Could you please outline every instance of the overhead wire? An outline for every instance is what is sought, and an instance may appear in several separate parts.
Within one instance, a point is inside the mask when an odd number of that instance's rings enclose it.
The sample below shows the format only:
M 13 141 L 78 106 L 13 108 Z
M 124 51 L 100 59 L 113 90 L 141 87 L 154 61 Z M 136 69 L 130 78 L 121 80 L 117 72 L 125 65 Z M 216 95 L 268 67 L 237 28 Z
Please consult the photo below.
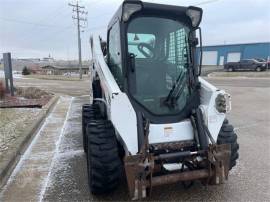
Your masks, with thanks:
M 57 10 L 54 11 L 58 11 L 55 15 L 51 15 L 51 16 L 40 21 L 38 22 L 43 22 L 53 18 L 55 21 L 56 17 L 62 16 L 60 15 L 67 13 L 65 12 L 69 10 L 61 10 L 60 13 L 58 8 Z M 32 29 L 35 32 L 32 32 L 29 34 L 24 35 L 23 39 L 28 38 L 29 36 L 29 38 L 34 35 L 36 35 L 36 32 L 39 30 L 34 28 L 37 28 L 37 26 L 33 26 Z M 54 27 L 58 28 L 59 26 L 55 24 L 51 24 L 53 25 L 49 27 Z M 44 31 L 48 31 L 47 29 Z M 63 7 L 63 5 L 60 6 Z M 67 14 L 70 15 L 70 13 Z M 64 16 L 66 16 L 65 14 Z
M 58 7 L 56 10 L 54 10 L 55 15 L 49 15 L 49 17 L 47 17 L 37 22 L 32 22 L 21 20 L 6 18 L 1 17 L 0 20 L 6 21 L 9 22 L 24 24 L 33 25 L 33 28 L 37 27 L 48 28 L 59 27 L 59 26 L 51 24 L 47 24 L 41 23 L 49 20 L 47 19 L 51 19 L 59 16 L 63 14 L 63 10 L 59 12 L 59 11 Z M 65 30 L 71 29 L 74 26 L 68 26 L 61 28 L 61 29 L 50 33 L 49 38 L 48 36 L 44 39 L 42 36 L 42 40 L 39 41 L 41 42 L 45 41 L 45 39 L 54 37 L 57 34 Z M 194 4 L 195 6 L 208 4 L 213 3 L 218 1 L 220 0 L 210 0 L 206 1 Z M 105 25 L 101 26 L 98 26 L 90 28 L 85 30 L 87 32 L 95 30 L 102 29 L 108 27 Z M 104 13 L 106 14 L 101 14 L 97 16 L 91 17 L 90 16 L 89 20 L 93 20 L 98 17 L 111 14 L 112 13 Z M 91 3 L 91 7 L 94 4 L 99 4 L 99 3 L 104 0 L 98 0 Z M 60 9 L 63 8 L 63 5 L 61 5 Z M 66 11 L 65 9 L 64 11 Z
M 193 4 L 196 6 L 204 5 L 217 2 L 217 1 L 221 1 L 219 0 L 207 0 L 209 1 L 204 1 L 199 3 Z
M 53 12 L 48 12 L 50 13 L 46 15 L 50 17 L 47 17 L 42 19 L 37 22 L 32 22 L 21 20 L 6 18 L 0 17 L 0 21 L 1 20 L 9 22 L 17 23 L 22 24 L 32 25 L 31 29 L 32 31 L 29 35 L 29 31 L 27 34 L 21 36 L 22 40 L 24 40 L 33 36 L 33 35 L 37 35 L 36 31 L 37 32 L 39 28 L 59 28 L 59 26 L 55 24 L 47 24 L 43 23 L 53 18 L 54 19 L 59 16 L 65 13 L 66 13 L 67 9 L 62 9 L 63 7 L 63 5 L 60 6 L 56 8 L 58 9 L 54 9 Z M 45 31 L 52 30 L 50 29 L 46 29 Z M 28 30 L 30 29 L 25 29 Z
M 40 43 L 44 42 L 48 42 L 48 40 L 52 38 L 62 36 L 58 33 L 66 33 L 62 31 L 67 30 L 74 28 L 73 27 L 73 25 L 68 25 L 70 26 L 67 26 L 53 32 L 50 32 L 50 34 L 46 36 L 43 36 L 41 40 L 36 41 L 34 42 Z
M 52 24 L 46 24 L 45 22 L 49 20 L 50 19 L 55 18 L 63 14 L 63 9 L 59 11 L 59 9 L 63 8 L 63 6 L 62 4 L 60 8 L 54 9 L 54 12 L 50 12 L 52 13 L 48 15 L 50 17 L 47 17 L 38 21 L 39 22 L 33 22 L 22 20 L 7 18 L 0 17 L 0 21 L 1 20 L 8 22 L 21 24 L 28 25 L 32 26 L 32 30 L 35 31 L 39 28 L 49 28 L 51 29 L 46 29 L 46 31 L 50 30 L 50 35 L 44 37 L 44 35 L 42 35 L 42 39 L 37 42 L 37 43 L 44 42 L 48 42 L 48 39 L 53 38 L 51 37 L 59 36 L 59 33 L 63 32 L 64 33 L 63 31 L 70 29 L 74 26 L 72 25 L 71 25 L 64 27 L 59 30 L 58 30 L 51 32 L 53 30 L 50 28 L 59 28 L 59 26 Z M 32 31 L 31 34 L 25 36 L 29 37 L 33 35 L 34 35 Z M 103 0 L 100 0 L 93 3 L 98 3 Z M 24 40 L 27 37 L 23 37 Z M 66 10 L 66 8 L 64 11 L 65 14 Z M 55 15 L 52 14 L 55 13 Z M 70 15 L 70 13 L 67 14 Z M 36 34 L 35 36 L 37 36 Z
M 36 26 L 47 27 L 55 27 L 55 25 L 44 24 L 40 24 L 32 22 L 20 20 L 15 19 L 5 18 L 0 17 L 0 20 L 10 22 L 22 24 L 27 24 Z

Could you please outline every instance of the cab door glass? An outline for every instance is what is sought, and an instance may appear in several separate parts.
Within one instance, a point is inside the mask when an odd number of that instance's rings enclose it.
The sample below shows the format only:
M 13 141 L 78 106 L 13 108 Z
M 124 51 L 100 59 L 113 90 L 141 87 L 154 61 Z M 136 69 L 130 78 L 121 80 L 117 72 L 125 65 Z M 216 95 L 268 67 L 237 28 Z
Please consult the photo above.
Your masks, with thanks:
M 188 35 L 190 31 L 189 28 L 179 21 L 160 17 L 148 16 L 143 16 L 135 18 L 129 22 L 127 33 L 127 39 L 128 49 L 127 55 L 133 54 L 135 59 L 135 64 L 134 71 L 130 71 L 129 80 L 129 92 L 137 102 L 147 110 L 154 114 L 163 115 L 175 114 L 183 110 L 186 105 L 190 95 L 189 84 L 188 85 L 189 77 L 188 71 L 189 65 L 189 52 Z M 176 102 L 176 106 L 172 109 L 165 102 L 174 86 L 178 86 L 174 93 Z
M 129 53 L 133 53 L 137 59 L 141 58 L 146 58 L 146 56 L 141 53 L 143 52 L 139 51 L 138 45 L 142 43 L 148 44 L 150 46 L 154 49 L 155 45 L 155 35 L 151 34 L 140 34 L 128 33 L 128 49 Z M 143 51 L 147 52 L 146 53 L 151 55 L 152 54 L 149 50 L 149 49 L 144 48 L 144 50 Z
M 122 59 L 121 49 L 120 32 L 120 26 L 118 21 L 117 23 L 115 23 L 109 32 L 109 50 L 108 61 L 108 65 L 116 81 L 120 88 L 121 90 L 123 87 L 123 78 Z

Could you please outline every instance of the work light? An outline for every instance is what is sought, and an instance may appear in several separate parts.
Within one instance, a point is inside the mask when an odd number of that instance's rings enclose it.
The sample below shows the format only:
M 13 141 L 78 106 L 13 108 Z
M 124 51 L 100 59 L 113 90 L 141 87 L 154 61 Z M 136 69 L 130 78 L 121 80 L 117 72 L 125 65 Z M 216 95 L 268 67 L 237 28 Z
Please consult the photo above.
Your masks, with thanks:
M 231 96 L 229 94 L 225 93 L 221 93 L 217 95 L 215 102 L 215 106 L 218 112 L 221 113 L 227 113 L 231 111 Z
M 186 14 L 189 18 L 190 16 L 191 22 L 192 20 L 192 25 L 194 28 L 198 27 L 200 23 L 202 18 L 202 14 L 203 12 L 201 8 L 191 6 L 187 8 Z
M 129 20 L 130 16 L 136 12 L 141 10 L 142 8 L 142 6 L 140 2 L 136 2 L 136 1 L 134 2 L 130 2 L 124 3 L 123 10 L 122 18 L 124 22 L 127 22 Z

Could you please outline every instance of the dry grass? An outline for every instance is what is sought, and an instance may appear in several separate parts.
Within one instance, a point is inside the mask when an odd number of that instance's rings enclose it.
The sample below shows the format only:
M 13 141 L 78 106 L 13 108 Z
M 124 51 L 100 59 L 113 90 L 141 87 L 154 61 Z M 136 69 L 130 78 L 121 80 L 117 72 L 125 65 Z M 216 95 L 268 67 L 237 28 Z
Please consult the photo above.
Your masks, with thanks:
M 81 80 L 77 77 L 69 77 L 61 75 L 28 75 L 23 77 L 28 78 L 33 78 L 37 79 L 50 80 L 56 80 L 71 81 L 79 81 Z M 89 76 L 85 76 L 84 74 L 83 79 L 84 80 Z
M 6 150 L 11 146 L 12 146 L 13 141 L 19 136 L 20 136 L 21 132 L 31 124 L 36 118 L 41 111 L 41 109 L 34 109 L 14 108 L 11 108 L 7 109 L 0 109 L 0 157 L 2 152 Z
M 31 87 L 25 88 L 18 87 L 17 89 L 16 87 L 16 95 L 22 97 L 29 99 L 38 99 L 48 96 L 52 95 L 51 94 L 47 92 L 35 87 Z

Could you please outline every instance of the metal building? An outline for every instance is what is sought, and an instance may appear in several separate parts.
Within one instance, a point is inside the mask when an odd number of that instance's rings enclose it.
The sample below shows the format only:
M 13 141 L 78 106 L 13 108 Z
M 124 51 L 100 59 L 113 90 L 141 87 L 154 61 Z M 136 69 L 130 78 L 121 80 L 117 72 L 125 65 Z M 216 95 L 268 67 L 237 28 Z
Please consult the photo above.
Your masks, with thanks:
M 263 43 L 257 43 L 235 44 L 222 45 L 204 46 L 203 49 L 203 59 L 202 64 L 205 65 L 223 65 L 228 62 L 237 62 L 242 59 L 261 58 L 265 59 L 269 59 L 270 57 L 270 42 L 267 42 Z M 199 53 L 198 56 L 199 58 Z

